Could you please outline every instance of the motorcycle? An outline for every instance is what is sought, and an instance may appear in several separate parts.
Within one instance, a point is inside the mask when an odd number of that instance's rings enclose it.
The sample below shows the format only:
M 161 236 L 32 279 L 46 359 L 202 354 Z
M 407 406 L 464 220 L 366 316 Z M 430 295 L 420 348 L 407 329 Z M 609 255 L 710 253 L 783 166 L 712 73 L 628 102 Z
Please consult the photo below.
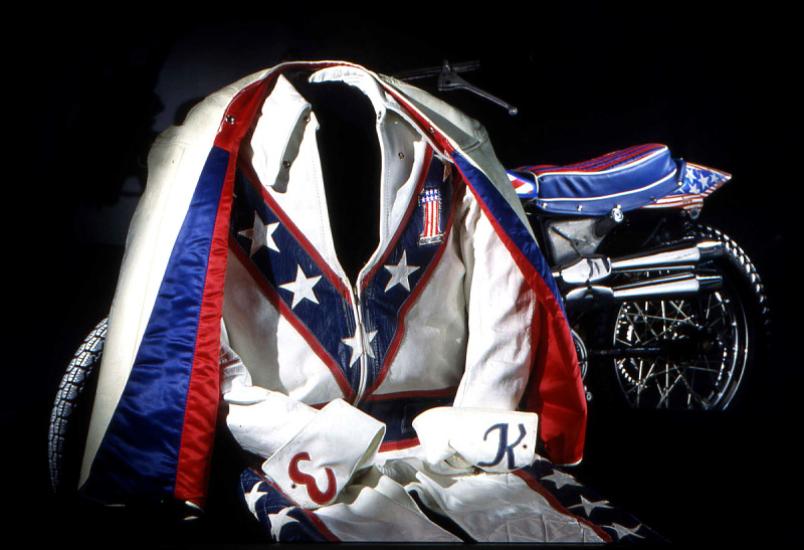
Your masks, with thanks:
M 698 221 L 705 200 L 732 178 L 729 173 L 674 158 L 664 144 L 646 144 L 618 151 L 588 161 L 565 166 L 540 165 L 522 166 L 507 171 L 563 299 L 589 401 L 596 394 L 633 408 L 727 411 L 741 396 L 749 373 L 757 368 L 769 323 L 769 307 L 761 278 L 746 252 L 725 233 Z M 51 415 L 49 439 L 49 462 L 52 488 L 75 486 L 72 478 L 81 455 L 80 438 L 73 435 L 87 430 L 90 398 L 108 327 L 105 318 L 90 332 L 70 362 L 60 384 Z M 440 90 L 466 89 L 500 105 L 514 116 L 518 109 L 465 81 L 457 74 L 478 68 L 477 61 L 452 65 L 445 61 L 444 65 L 397 74 L 402 81 L 438 76 Z
M 732 178 L 725 172 L 672 157 L 666 145 L 647 143 L 567 166 L 538 165 L 518 167 L 507 171 L 563 298 L 589 400 L 598 388 L 611 405 L 624 404 L 632 408 L 726 411 L 742 398 L 749 373 L 756 369 L 766 346 L 770 314 L 765 288 L 754 264 L 739 244 L 719 229 L 698 222 L 705 200 Z M 458 74 L 480 68 L 477 61 L 452 64 L 446 60 L 441 65 L 398 74 L 403 81 L 437 76 L 439 91 L 464 89 L 502 107 L 513 117 L 519 109 L 466 81 Z
M 583 378 L 589 374 L 589 365 L 610 366 L 621 401 L 633 408 L 728 410 L 741 393 L 748 372 L 756 367 L 769 321 L 769 309 L 761 278 L 746 252 L 726 233 L 698 221 L 705 200 L 732 178 L 728 173 L 671 157 L 666 145 L 648 144 L 617 151 L 588 161 L 567 166 L 526 166 L 508 171 L 564 299 Z

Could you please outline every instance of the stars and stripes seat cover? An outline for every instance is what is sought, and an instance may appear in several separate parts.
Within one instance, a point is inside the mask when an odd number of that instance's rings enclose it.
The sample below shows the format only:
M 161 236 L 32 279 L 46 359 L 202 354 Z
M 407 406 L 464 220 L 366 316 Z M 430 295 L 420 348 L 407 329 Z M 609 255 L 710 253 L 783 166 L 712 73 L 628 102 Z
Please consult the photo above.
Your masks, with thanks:
M 515 168 L 507 171 L 510 180 L 520 198 L 541 212 L 548 214 L 579 216 L 597 216 L 607 214 L 617 207 L 624 212 L 643 207 L 657 207 L 684 206 L 695 203 L 699 205 L 705 197 L 731 178 L 727 173 L 673 158 L 668 147 L 662 144 L 644 144 L 609 153 L 584 162 L 561 166 L 542 164 Z
M 587 408 L 574 347 L 559 294 L 519 201 L 480 124 L 419 89 L 346 61 L 287 62 L 251 75 L 207 97 L 189 113 L 185 121 L 159 135 L 150 153 L 148 186 L 133 218 L 112 308 L 80 481 L 83 494 L 111 505 L 131 500 L 173 498 L 204 506 L 218 412 L 241 447 L 262 461 L 243 474 L 243 504 L 265 524 L 267 537 L 339 540 L 461 540 L 606 541 L 624 528 L 645 536 L 636 520 L 603 527 L 578 514 L 585 502 L 559 504 L 544 485 L 522 473 L 537 460 L 573 465 L 582 459 Z M 311 82 L 337 81 L 359 88 L 374 105 L 382 162 L 379 246 L 353 283 L 348 279 L 335 256 L 316 140 L 317 121 L 314 108 L 291 84 L 301 74 Z

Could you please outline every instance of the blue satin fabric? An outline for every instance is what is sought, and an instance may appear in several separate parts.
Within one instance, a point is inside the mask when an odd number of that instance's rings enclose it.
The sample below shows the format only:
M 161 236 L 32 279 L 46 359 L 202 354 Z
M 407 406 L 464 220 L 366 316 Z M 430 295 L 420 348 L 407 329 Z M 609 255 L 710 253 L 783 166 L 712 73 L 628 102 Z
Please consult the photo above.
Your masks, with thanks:
M 211 242 L 229 157 L 228 151 L 214 147 L 209 154 L 169 260 L 152 312 L 127 383 L 92 466 L 89 478 L 82 490 L 87 496 L 107 502 L 117 502 L 140 496 L 167 496 L 173 494 L 182 435 L 189 382 L 193 363 L 200 312 Z

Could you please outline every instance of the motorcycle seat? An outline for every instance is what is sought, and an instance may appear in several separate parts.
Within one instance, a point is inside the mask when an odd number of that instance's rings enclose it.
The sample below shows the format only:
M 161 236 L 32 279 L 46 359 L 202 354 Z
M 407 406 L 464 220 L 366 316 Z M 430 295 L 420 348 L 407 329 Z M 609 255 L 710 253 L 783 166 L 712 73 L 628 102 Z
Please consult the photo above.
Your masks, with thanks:
M 522 200 L 533 199 L 528 202 L 544 213 L 579 216 L 596 216 L 605 215 L 617 208 L 624 212 L 635 209 L 656 201 L 672 192 L 684 182 L 685 164 L 682 160 L 673 159 L 667 146 L 662 144 L 644 144 L 609 153 L 583 162 L 562 166 L 544 164 L 520 167 L 508 171 L 508 176 Z

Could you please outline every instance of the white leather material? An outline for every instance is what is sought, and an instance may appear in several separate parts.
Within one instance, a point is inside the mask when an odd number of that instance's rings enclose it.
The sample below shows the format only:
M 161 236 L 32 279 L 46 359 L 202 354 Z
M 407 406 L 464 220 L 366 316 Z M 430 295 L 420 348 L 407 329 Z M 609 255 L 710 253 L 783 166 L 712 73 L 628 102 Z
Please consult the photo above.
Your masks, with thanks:
M 467 274 L 464 281 L 469 337 L 467 344 L 464 373 L 454 401 L 455 406 L 515 409 L 520 401 L 529 377 L 530 355 L 535 345 L 531 340 L 531 327 L 538 305 L 537 298 L 527 285 L 523 275 L 500 240 L 487 217 L 482 213 L 475 197 L 468 190 L 462 204 L 464 211 L 460 219 L 461 251 Z
M 341 542 L 363 542 L 367 541 L 407 543 L 414 542 L 459 543 L 461 539 L 430 521 L 422 512 L 404 488 L 390 477 L 381 474 L 374 467 L 345 490 L 337 503 L 316 510 L 315 514 Z
M 468 338 L 466 319 L 464 315 L 465 301 L 463 281 L 465 272 L 458 245 L 459 237 L 453 231 L 449 236 L 444 252 L 432 275 L 432 280 L 439 284 L 429 284 L 423 289 L 419 298 L 408 311 L 405 320 L 405 330 L 396 355 L 391 362 L 386 377 L 374 393 L 380 395 L 412 391 L 421 391 L 445 388 L 453 388 L 458 385 L 464 370 L 466 345 Z
M 413 420 L 413 426 L 421 442 L 428 465 L 437 470 L 445 462 L 459 458 L 461 466 L 472 467 L 491 472 L 502 472 L 511 471 L 531 465 L 536 458 L 536 441 L 539 416 L 533 413 L 476 408 L 436 407 L 423 412 Z M 454 462 L 445 466 L 442 472 L 449 473 L 455 470 Z
M 335 398 L 343 397 L 343 393 L 335 381 L 330 370 L 316 354 L 310 353 L 308 345 L 302 336 L 253 283 L 251 276 L 237 256 L 229 253 L 226 281 L 223 319 L 228 330 L 231 345 L 249 369 L 251 378 L 257 386 L 282 392 L 297 400 L 311 405 L 325 403 Z
M 304 508 L 315 508 L 332 503 L 358 470 L 371 465 L 385 431 L 385 425 L 339 399 L 332 401 L 314 414 L 309 422 L 294 436 L 271 455 L 262 465 L 263 471 L 280 486 L 283 492 Z
M 448 517 L 455 522 L 477 542 L 493 542 L 598 543 L 606 542 L 588 525 L 581 522 L 574 516 L 556 509 L 545 497 L 528 487 L 522 479 L 512 473 L 497 473 L 442 476 L 420 469 L 417 474 L 417 481 L 405 486 L 409 490 L 417 490 L 426 506 Z

